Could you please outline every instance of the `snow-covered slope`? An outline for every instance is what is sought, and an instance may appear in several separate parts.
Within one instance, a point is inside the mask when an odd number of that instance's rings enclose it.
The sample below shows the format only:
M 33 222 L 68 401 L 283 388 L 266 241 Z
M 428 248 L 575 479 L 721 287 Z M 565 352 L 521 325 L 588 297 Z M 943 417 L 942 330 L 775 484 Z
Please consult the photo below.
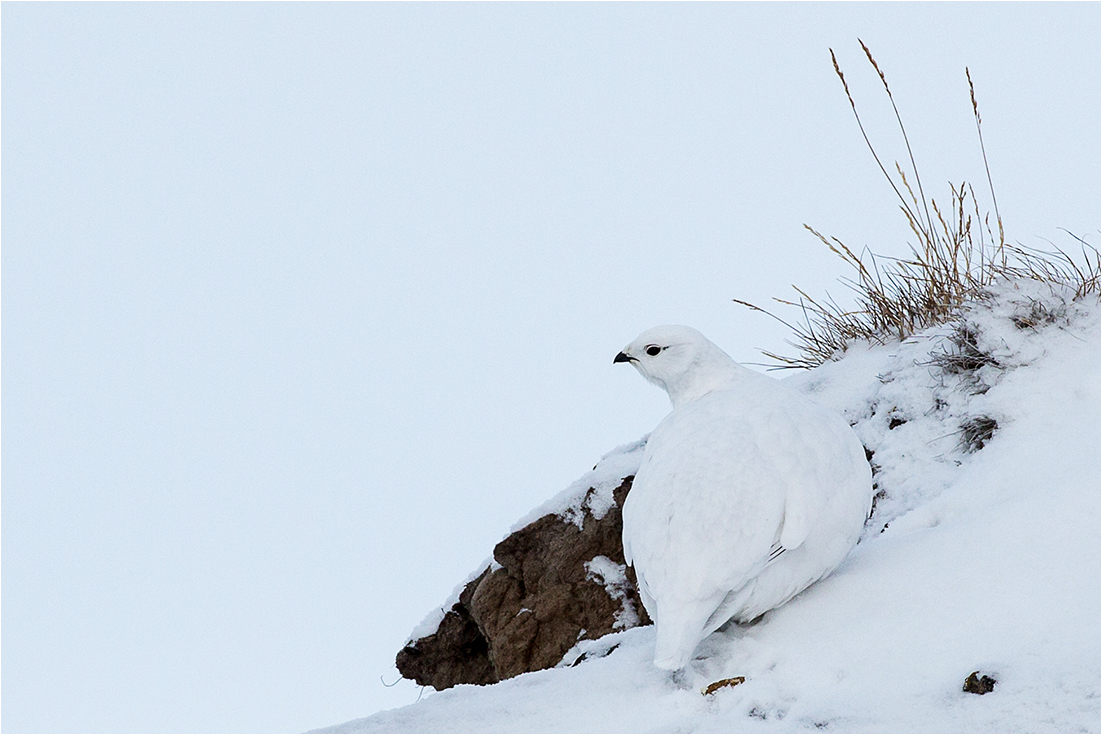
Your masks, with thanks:
M 1099 307 L 1094 295 L 1080 302 L 1031 281 L 994 288 L 992 297 L 970 306 L 960 323 L 932 330 L 898 345 L 850 349 L 842 359 L 787 380 L 848 417 L 871 454 L 881 495 L 859 545 L 837 572 L 750 627 L 728 626 L 706 640 L 682 676 L 673 677 L 651 665 L 655 629 L 643 626 L 582 643 L 555 669 L 526 674 L 489 687 L 464 686 L 426 695 L 415 704 L 330 728 L 325 732 L 736 731 L 1100 731 L 1100 573 L 1100 373 Z M 961 691 L 966 677 L 976 669 L 998 680 L 993 692 L 981 696 Z M 740 675 L 746 682 L 705 696 L 700 691 L 711 682 Z

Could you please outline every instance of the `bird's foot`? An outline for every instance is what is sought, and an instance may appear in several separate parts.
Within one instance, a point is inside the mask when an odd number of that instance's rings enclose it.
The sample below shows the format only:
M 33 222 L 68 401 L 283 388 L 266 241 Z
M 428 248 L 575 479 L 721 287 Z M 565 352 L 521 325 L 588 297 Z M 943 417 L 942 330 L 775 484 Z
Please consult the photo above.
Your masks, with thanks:
M 691 681 L 691 674 L 686 667 L 681 669 L 670 671 L 668 675 L 668 679 L 673 685 L 679 689 L 686 690 L 692 689 L 693 685 Z

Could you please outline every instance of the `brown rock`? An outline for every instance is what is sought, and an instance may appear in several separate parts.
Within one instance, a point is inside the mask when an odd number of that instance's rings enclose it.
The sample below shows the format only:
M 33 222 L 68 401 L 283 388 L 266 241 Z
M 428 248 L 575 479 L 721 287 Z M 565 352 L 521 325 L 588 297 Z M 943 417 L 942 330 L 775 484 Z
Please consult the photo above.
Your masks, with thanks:
M 602 556 L 623 568 L 621 509 L 634 477 L 628 475 L 613 492 L 614 505 L 598 519 L 589 504 L 596 491 L 591 488 L 582 503 L 581 525 L 556 514 L 545 515 L 509 536 L 494 548 L 494 559 L 501 567 L 489 569 L 467 585 L 434 634 L 410 642 L 398 655 L 396 663 L 403 676 L 440 690 L 462 683 L 488 684 L 526 672 L 554 667 L 580 639 L 595 639 L 619 629 L 650 622 L 639 600 L 632 569 L 621 579 L 605 580 L 585 567 L 588 563 Z

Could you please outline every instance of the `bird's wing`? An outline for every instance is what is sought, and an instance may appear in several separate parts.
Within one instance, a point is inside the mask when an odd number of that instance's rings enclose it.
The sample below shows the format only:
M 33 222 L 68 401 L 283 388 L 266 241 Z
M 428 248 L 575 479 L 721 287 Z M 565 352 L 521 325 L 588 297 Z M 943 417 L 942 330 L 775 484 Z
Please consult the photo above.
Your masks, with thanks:
M 784 495 L 770 468 L 762 466 L 760 458 L 768 453 L 753 420 L 743 420 L 739 402 L 721 394 L 713 394 L 675 409 L 653 432 L 624 508 L 624 548 L 656 599 L 672 595 L 685 599 L 710 598 L 717 592 L 738 586 L 766 560 L 780 530 L 784 512 Z
M 652 434 L 624 510 L 625 548 L 637 570 L 643 569 L 650 592 L 659 599 L 672 594 L 687 600 L 709 598 L 719 590 L 736 590 L 784 551 L 799 548 L 826 509 L 839 463 L 851 461 L 839 431 L 848 430 L 843 421 L 801 398 L 767 384 L 761 391 L 719 391 L 679 407 L 666 417 Z
M 790 401 L 784 410 L 788 418 L 785 422 L 783 441 L 800 450 L 791 452 L 789 464 L 784 473 L 785 494 L 784 517 L 778 541 L 783 548 L 791 550 L 799 547 L 826 512 L 828 503 L 843 487 L 852 471 L 854 438 L 849 428 L 841 418 L 805 400 Z

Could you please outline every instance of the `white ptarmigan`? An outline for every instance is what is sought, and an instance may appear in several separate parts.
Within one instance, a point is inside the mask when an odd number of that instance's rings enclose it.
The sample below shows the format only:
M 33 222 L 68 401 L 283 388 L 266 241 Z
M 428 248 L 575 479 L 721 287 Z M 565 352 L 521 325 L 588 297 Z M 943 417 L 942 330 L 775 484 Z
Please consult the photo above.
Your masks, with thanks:
M 623 510 L 623 543 L 626 562 L 634 566 L 642 602 L 657 626 L 654 665 L 671 671 L 685 667 L 699 643 L 727 621 L 748 622 L 781 605 L 834 570 L 857 542 L 872 501 L 871 470 L 861 443 L 843 417 L 812 402 L 773 379 L 744 368 L 694 328 L 663 325 L 644 332 L 615 357 L 614 362 L 630 362 L 646 379 L 667 390 L 673 409 L 652 432 Z

